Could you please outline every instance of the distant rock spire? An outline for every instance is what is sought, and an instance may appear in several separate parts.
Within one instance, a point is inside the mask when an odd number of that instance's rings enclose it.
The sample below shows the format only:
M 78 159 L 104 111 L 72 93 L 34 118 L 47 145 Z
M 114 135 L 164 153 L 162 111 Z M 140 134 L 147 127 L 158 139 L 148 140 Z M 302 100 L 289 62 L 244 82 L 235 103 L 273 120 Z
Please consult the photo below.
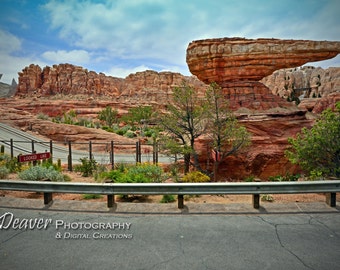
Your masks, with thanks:
M 15 95 L 17 90 L 17 84 L 14 78 L 12 80 L 11 86 L 9 88 L 8 96 L 10 96 L 10 97 Z

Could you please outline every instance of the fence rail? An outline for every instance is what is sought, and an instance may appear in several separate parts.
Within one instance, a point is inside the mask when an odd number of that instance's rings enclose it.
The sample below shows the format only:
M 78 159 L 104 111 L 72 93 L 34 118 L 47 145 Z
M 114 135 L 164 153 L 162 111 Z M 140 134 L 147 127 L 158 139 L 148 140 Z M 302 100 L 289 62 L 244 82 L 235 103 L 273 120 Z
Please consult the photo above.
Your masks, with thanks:
M 18 141 L 12 139 L 8 140 L 0 140 L 0 145 L 5 145 L 5 151 L 10 152 L 11 159 L 20 154 L 26 154 L 40 152 L 50 152 L 53 159 L 60 159 L 63 164 L 67 164 L 68 171 L 72 171 L 73 164 L 80 162 L 80 158 L 88 157 L 90 159 L 95 159 L 99 164 L 110 165 L 114 169 L 115 162 L 124 163 L 130 163 L 151 162 L 155 164 L 159 162 L 164 163 L 171 163 L 177 158 L 173 159 L 165 155 L 160 153 L 158 144 L 143 143 L 138 140 L 134 143 L 126 144 L 128 143 L 101 142 L 94 142 L 90 141 L 86 142 L 73 142 L 69 141 L 64 143 L 53 141 L 38 141 L 34 140 Z M 74 149 L 80 146 L 81 146 L 82 150 Z
M 287 194 L 310 193 L 326 193 L 326 203 L 332 207 L 336 207 L 336 193 L 340 191 L 340 180 L 309 181 L 297 182 L 256 182 L 210 183 L 133 183 L 129 184 L 109 183 L 85 183 L 63 182 L 33 181 L 0 180 L 0 190 L 44 192 L 44 203 L 49 204 L 52 200 L 52 193 L 96 194 L 107 195 L 107 205 L 109 208 L 114 206 L 114 195 L 170 195 L 178 195 L 178 208 L 183 208 L 184 204 L 183 195 L 207 195 L 230 194 L 248 194 L 253 195 L 253 207 L 257 209 L 260 207 L 260 194 Z

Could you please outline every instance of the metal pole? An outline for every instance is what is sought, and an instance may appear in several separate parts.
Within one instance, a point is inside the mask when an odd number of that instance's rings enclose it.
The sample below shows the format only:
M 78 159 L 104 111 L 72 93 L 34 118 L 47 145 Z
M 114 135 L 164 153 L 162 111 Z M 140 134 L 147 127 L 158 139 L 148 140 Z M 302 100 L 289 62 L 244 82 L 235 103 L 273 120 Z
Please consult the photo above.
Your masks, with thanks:
M 68 170 L 71 171 L 72 171 L 72 152 L 71 145 L 71 141 L 68 141 L 69 154 L 68 157 Z
M 139 160 L 139 141 L 137 141 L 136 144 L 136 164 L 138 164 Z
M 155 144 L 156 148 L 156 164 L 158 164 L 158 144 L 156 140 Z
M 11 159 L 13 159 L 14 155 L 14 154 L 13 139 L 10 139 L 10 147 Z
M 34 147 L 34 140 L 31 141 L 31 145 L 32 153 L 34 153 L 35 152 Z
M 53 162 L 53 143 L 51 139 L 50 141 L 50 157 L 52 164 Z
M 92 143 L 93 142 L 89 141 L 89 159 L 92 160 Z
M 110 155 L 111 165 L 112 171 L 114 168 L 114 143 L 115 142 L 111 141 L 111 150 Z

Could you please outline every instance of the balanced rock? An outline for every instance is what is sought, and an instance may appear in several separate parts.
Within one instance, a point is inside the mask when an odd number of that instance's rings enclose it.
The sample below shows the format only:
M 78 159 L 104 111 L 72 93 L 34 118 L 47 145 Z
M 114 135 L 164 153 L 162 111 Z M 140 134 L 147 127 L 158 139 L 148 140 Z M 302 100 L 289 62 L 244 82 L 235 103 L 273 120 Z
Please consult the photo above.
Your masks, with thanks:
M 193 41 L 188 45 L 186 59 L 190 71 L 202 81 L 207 84 L 215 82 L 223 88 L 224 93 L 229 100 L 232 108 L 247 107 L 251 109 L 269 109 L 275 107 L 289 107 L 289 104 L 271 93 L 271 91 L 263 84 L 258 81 L 271 74 L 276 70 L 284 68 L 297 67 L 309 62 L 324 60 L 335 57 L 340 51 L 340 42 L 299 40 L 263 39 L 227 38 L 219 38 L 217 39 L 210 39 Z

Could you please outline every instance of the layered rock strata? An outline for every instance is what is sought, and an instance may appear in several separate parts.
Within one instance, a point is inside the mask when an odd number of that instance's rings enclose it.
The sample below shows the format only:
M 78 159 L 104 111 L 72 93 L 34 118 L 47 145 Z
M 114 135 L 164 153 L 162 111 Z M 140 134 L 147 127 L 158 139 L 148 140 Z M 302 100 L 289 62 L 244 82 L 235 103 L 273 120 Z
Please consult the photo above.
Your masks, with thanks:
M 251 109 L 260 110 L 276 107 L 289 107 L 288 103 L 272 94 L 268 87 L 258 81 L 271 74 L 276 70 L 284 68 L 301 66 L 306 63 L 328 59 L 335 57 L 340 51 L 340 42 L 297 40 L 263 39 L 225 38 L 192 41 L 188 46 L 186 60 L 190 71 L 202 81 L 207 84 L 215 82 L 221 86 L 226 96 L 229 100 L 232 108 L 246 107 Z
M 17 96 L 23 97 L 42 96 L 53 96 L 58 95 L 67 96 L 74 95 L 89 97 L 108 99 L 112 102 L 116 102 L 121 104 L 128 103 L 132 106 L 134 103 L 141 104 L 167 104 L 169 98 L 172 94 L 173 87 L 179 85 L 184 81 L 188 82 L 196 88 L 200 93 L 204 92 L 206 85 L 193 76 L 183 76 L 182 74 L 170 72 L 157 72 L 149 70 L 128 75 L 125 79 L 107 76 L 102 73 L 97 74 L 96 72 L 85 69 L 81 67 L 68 64 L 53 65 L 52 67 L 47 66 L 42 69 L 40 66 L 32 64 L 24 69 L 19 74 L 17 92 Z

